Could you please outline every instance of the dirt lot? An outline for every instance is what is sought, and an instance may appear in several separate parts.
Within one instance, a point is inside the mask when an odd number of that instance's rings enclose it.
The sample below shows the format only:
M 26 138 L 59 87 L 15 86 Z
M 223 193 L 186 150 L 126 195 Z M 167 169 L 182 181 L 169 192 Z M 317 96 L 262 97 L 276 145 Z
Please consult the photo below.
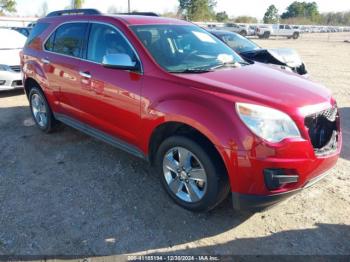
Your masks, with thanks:
M 195 214 L 184 210 L 174 204 L 163 191 L 159 181 L 146 163 L 67 127 L 52 135 L 44 135 L 33 125 L 25 96 L 20 92 L 8 92 L 0 94 L 0 246 L 0 254 L 33 255 L 45 255 L 49 256 L 66 254 L 82 256 L 116 255 L 130 253 L 199 254 L 350 254 L 350 115 L 350 44 L 342 42 L 350 38 L 350 34 L 310 35 L 298 40 L 258 40 L 262 47 L 293 47 L 301 54 L 313 79 L 327 85 L 334 93 L 342 114 L 344 141 L 343 152 L 337 165 L 323 181 L 270 210 L 257 214 L 234 213 L 229 199 L 210 214 Z

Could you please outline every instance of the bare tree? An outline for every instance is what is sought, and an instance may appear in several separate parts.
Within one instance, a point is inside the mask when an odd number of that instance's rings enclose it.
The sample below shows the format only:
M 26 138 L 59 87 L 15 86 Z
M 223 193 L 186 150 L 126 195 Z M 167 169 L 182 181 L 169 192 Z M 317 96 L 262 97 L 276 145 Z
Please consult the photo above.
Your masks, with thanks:
M 39 11 L 41 11 L 41 15 L 44 16 L 46 16 L 48 12 L 48 5 L 46 1 L 42 4 L 41 10 Z
M 116 7 L 112 5 L 113 6 L 108 7 L 107 12 L 109 14 L 114 14 L 121 13 L 121 11 Z

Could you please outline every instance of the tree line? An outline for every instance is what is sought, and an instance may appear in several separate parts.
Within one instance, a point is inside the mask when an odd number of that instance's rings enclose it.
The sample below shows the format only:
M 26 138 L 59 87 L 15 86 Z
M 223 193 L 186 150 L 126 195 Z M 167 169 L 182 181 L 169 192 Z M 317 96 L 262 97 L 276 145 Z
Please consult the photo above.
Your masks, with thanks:
M 263 20 L 264 23 L 272 24 L 277 23 L 306 24 L 342 25 L 350 25 L 350 11 L 344 12 L 338 12 L 320 13 L 316 2 L 303 2 L 295 1 L 287 7 L 285 12 L 280 15 L 278 10 L 275 5 L 270 5 L 266 11 Z M 169 13 L 163 14 L 166 16 L 182 18 L 192 21 L 213 21 L 222 22 L 251 23 L 258 23 L 257 18 L 249 16 L 239 16 L 231 19 L 226 11 L 216 12 L 217 0 L 179 0 L 179 7 L 177 13 Z M 16 12 L 16 0 L 0 0 L 0 15 L 2 15 L 6 12 Z M 71 0 L 71 4 L 65 8 L 80 8 L 83 6 L 84 0 Z M 46 15 L 47 11 L 47 4 L 45 1 L 42 7 L 42 15 Z
M 286 8 L 286 11 L 279 15 L 279 11 L 275 5 L 270 5 L 267 9 L 263 19 L 264 23 L 272 24 L 277 23 L 306 24 L 342 25 L 350 26 L 350 11 L 344 12 L 338 12 L 320 13 L 316 2 L 303 2 L 295 1 Z M 247 16 L 241 16 L 231 19 L 229 17 L 226 11 L 216 13 L 214 10 L 217 4 L 217 0 L 179 0 L 179 10 L 176 16 L 193 21 L 210 21 L 225 22 L 230 21 L 240 23 L 257 23 L 258 21 L 255 17 Z
M 15 0 L 0 0 L 0 15 L 4 15 L 6 13 L 4 12 L 12 13 L 16 12 L 16 4 L 17 4 Z M 82 8 L 83 4 L 84 4 L 84 0 L 71 0 L 71 2 L 69 6 L 65 7 L 65 9 L 71 9 L 69 8 L 76 9 Z M 47 14 L 48 10 L 48 6 L 47 2 L 44 2 L 41 8 L 41 15 L 44 16 Z
M 265 14 L 263 19 L 264 23 L 271 24 L 277 23 L 304 24 L 312 24 L 335 25 L 350 25 L 350 11 L 342 12 L 336 12 L 320 13 L 316 2 L 301 2 L 295 1 L 288 6 L 285 12 L 280 15 L 278 10 L 275 5 L 270 5 L 267 10 Z
M 247 16 L 240 16 L 233 19 L 230 19 L 226 11 L 216 13 L 214 10 L 217 4 L 217 0 L 179 0 L 179 7 L 178 11 L 177 16 L 192 21 L 211 21 L 224 22 L 231 21 L 243 23 L 258 23 L 257 19 L 255 17 Z

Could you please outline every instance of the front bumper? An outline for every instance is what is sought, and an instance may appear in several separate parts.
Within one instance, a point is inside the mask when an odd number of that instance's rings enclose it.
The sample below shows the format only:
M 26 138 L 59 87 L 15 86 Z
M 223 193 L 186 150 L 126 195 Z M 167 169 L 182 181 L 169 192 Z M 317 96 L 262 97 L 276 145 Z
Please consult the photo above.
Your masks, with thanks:
M 232 201 L 234 210 L 241 211 L 254 211 L 256 212 L 261 211 L 282 201 L 290 197 L 296 193 L 301 190 L 295 190 L 293 191 L 287 192 L 274 195 L 265 196 L 253 195 L 249 195 L 232 192 Z
M 23 84 L 22 75 L 20 72 L 16 72 L 0 71 L 0 91 L 11 90 L 21 88 L 23 88 Z
M 232 192 L 232 196 L 233 208 L 238 211 L 253 211 L 258 212 L 273 206 L 281 202 L 282 201 L 287 199 L 304 189 L 310 187 L 322 179 L 330 173 L 326 172 L 325 174 L 322 174 L 312 179 L 302 188 L 289 191 L 272 195 L 263 196 L 257 195 L 249 195 Z
M 305 188 L 310 186 L 322 178 L 336 163 L 340 155 L 342 143 L 342 134 L 340 129 L 337 135 L 337 142 L 335 150 L 332 149 L 324 154 L 317 154 L 318 151 L 314 149 L 310 141 L 302 139 L 288 139 L 279 144 L 272 146 L 262 142 L 256 143 L 252 149 L 247 151 L 236 151 L 227 149 L 226 152 L 230 157 L 226 158 L 226 166 L 229 166 L 228 170 L 232 195 L 234 209 L 239 210 L 254 210 L 258 211 L 279 202 Z

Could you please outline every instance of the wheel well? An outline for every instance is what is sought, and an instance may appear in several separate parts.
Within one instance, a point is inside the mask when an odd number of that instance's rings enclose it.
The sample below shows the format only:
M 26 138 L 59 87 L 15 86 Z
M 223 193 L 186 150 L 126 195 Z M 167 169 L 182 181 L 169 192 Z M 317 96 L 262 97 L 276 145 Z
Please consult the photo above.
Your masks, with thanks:
M 25 92 L 28 98 L 29 96 L 29 94 L 32 87 L 35 86 L 41 89 L 41 88 L 38 82 L 32 78 L 27 78 L 24 83 Z
M 153 166 L 155 157 L 157 150 L 162 142 L 169 137 L 177 135 L 182 136 L 189 138 L 193 140 L 202 146 L 208 151 L 210 152 L 210 156 L 218 165 L 221 171 L 225 173 L 227 177 L 227 171 L 225 165 L 221 156 L 212 142 L 204 135 L 196 129 L 186 124 L 177 122 L 169 122 L 163 124 L 156 128 L 152 134 L 149 144 L 149 160 Z

